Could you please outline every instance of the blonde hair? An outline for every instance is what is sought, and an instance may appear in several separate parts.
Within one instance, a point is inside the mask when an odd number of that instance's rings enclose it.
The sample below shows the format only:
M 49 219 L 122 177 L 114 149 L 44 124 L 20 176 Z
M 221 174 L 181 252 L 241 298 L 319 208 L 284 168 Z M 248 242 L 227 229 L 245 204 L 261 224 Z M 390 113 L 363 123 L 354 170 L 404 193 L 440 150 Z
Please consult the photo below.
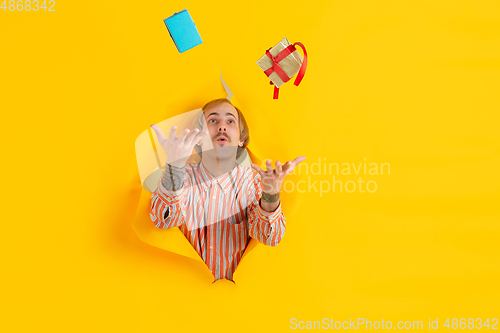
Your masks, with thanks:
M 210 101 L 203 106 L 202 111 L 199 116 L 195 119 L 194 128 L 198 128 L 200 131 L 203 130 L 203 124 L 205 112 L 209 109 L 216 106 L 221 104 L 226 103 L 230 105 L 235 108 L 238 114 L 238 125 L 240 132 L 240 140 L 238 141 L 243 141 L 243 146 L 238 146 L 236 157 L 238 159 L 245 150 L 249 143 L 249 129 L 245 119 L 242 112 L 227 99 L 225 98 L 221 98 Z M 195 151 L 202 157 L 202 150 L 199 145 L 195 145 Z

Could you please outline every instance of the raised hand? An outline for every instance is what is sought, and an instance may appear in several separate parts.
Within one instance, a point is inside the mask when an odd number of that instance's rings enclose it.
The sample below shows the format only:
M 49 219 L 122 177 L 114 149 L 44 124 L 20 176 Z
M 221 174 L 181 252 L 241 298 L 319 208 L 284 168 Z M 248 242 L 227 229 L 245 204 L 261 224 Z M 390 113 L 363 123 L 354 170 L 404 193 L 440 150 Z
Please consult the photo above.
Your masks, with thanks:
M 293 171 L 298 164 L 307 158 L 304 156 L 299 156 L 292 161 L 288 161 L 282 166 L 280 162 L 276 160 L 275 169 L 272 168 L 271 160 L 267 160 L 266 165 L 267 171 L 265 171 L 256 165 L 251 163 L 251 165 L 260 175 L 262 180 L 263 192 L 270 195 L 274 195 L 280 192 L 283 181 L 286 176 Z
M 191 131 L 185 128 L 177 138 L 176 133 L 177 127 L 173 126 L 170 130 L 168 139 L 164 136 L 160 128 L 156 125 L 151 125 L 157 136 L 159 144 L 161 145 L 164 150 L 167 157 L 166 162 L 171 165 L 179 167 L 183 167 L 190 156 L 195 145 L 203 139 L 208 133 L 208 131 L 201 132 L 197 128 Z

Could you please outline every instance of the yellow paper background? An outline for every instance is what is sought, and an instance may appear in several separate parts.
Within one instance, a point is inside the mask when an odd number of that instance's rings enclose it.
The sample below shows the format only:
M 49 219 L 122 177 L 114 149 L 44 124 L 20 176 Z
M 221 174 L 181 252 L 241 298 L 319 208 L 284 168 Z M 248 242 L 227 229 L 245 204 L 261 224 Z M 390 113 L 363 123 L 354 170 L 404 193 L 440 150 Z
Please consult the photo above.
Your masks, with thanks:
M 260 1 L 251 3 L 190 1 L 176 2 L 56 2 L 55 12 L 13 12 L 0 10 L 1 54 L 0 94 L 2 155 L 2 223 L 1 326 L 5 332 L 130 331 L 278 332 L 290 330 L 290 319 L 307 320 L 365 318 L 372 320 L 422 320 L 427 328 L 428 318 L 500 318 L 498 282 L 500 278 L 499 147 L 500 2 L 484 1 Z M 283 161 L 305 154 L 309 166 L 319 160 L 331 163 L 390 163 L 391 175 L 364 177 L 378 183 L 375 193 L 298 193 L 299 210 L 283 202 L 288 227 L 282 243 L 276 248 L 258 246 L 242 261 L 235 274 L 236 285 L 223 281 L 213 284 L 210 272 L 200 263 L 141 243 L 130 226 L 141 191 L 134 150 L 134 139 L 151 124 L 200 107 L 208 100 L 226 96 L 219 81 L 220 71 L 235 94 L 234 101 L 244 112 L 251 129 L 251 150 L 259 157 Z M 304 43 L 309 54 L 309 68 L 299 88 L 289 82 L 280 89 L 280 100 L 272 100 L 272 87 L 255 62 L 283 37 Z M 179 55 L 161 19 L 187 7 L 200 32 L 204 43 Z M 332 175 L 311 175 L 311 181 L 329 181 Z M 309 180 L 306 175 L 290 175 L 291 181 Z M 359 179 L 354 175 L 336 177 L 345 181 Z

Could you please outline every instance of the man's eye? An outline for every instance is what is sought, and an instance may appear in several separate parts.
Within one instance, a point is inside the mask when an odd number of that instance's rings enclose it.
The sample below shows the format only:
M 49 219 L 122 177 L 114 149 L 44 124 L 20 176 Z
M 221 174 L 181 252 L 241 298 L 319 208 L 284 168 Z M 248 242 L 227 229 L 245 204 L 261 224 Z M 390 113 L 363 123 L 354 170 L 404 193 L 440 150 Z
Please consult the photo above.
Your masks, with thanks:
M 210 119 L 209 122 L 210 122 L 214 121 L 215 123 L 215 119 Z
M 229 120 L 230 123 L 234 123 L 234 120 Z

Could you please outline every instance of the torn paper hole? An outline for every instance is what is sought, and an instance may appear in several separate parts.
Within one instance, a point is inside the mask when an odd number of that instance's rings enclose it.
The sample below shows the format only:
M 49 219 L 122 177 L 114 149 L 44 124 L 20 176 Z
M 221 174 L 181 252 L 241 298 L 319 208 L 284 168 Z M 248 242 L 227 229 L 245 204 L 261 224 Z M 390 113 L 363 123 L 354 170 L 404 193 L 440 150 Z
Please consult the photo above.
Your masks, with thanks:
M 189 170 L 183 175 L 184 185 L 181 190 L 183 196 L 181 200 L 170 194 L 176 191 L 168 191 L 161 181 L 166 163 L 166 155 L 158 140 L 157 131 L 153 132 L 147 129 L 136 140 L 137 160 L 143 191 L 133 223 L 133 227 L 140 239 L 154 246 L 204 262 L 211 271 L 215 279 L 227 279 L 233 282 L 233 274 L 242 257 L 246 254 L 257 244 L 256 240 L 266 245 L 276 246 L 284 235 L 285 227 L 285 218 L 280 208 L 273 212 L 264 212 L 259 204 L 260 195 L 258 181 L 260 176 L 250 168 L 250 163 L 262 164 L 247 148 L 240 155 L 234 168 L 218 177 L 211 176 L 200 159 L 199 152 L 192 152 L 187 158 L 185 170 Z M 208 126 L 202 110 L 198 109 L 166 120 L 157 124 L 163 133 L 168 133 L 173 125 L 177 126 L 176 136 L 186 128 L 193 129 L 198 120 L 202 119 L 202 127 Z M 207 136 L 209 144 L 203 144 L 202 154 L 206 159 L 221 152 L 220 147 L 216 148 Z

